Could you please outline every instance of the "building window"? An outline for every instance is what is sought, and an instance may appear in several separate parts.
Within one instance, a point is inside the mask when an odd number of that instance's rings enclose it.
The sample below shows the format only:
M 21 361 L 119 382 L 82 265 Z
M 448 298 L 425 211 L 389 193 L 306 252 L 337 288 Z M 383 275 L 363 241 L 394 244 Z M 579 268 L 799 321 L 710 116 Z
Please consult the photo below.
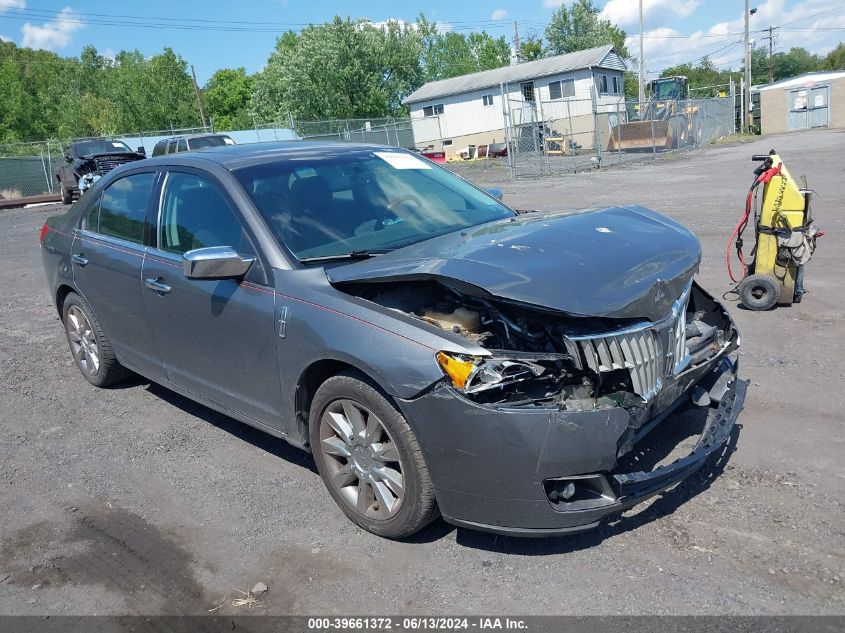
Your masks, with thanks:
M 534 82 L 532 81 L 520 83 L 520 86 L 524 101 L 529 102 L 534 102 Z
M 444 113 L 444 108 L 443 104 L 438 104 L 431 106 L 427 106 L 423 108 L 423 112 L 425 117 L 429 117 L 441 115 Z
M 612 82 L 613 94 L 621 94 L 621 78 L 617 76 L 612 76 Z
M 574 88 L 574 79 L 566 79 L 549 83 L 549 87 L 550 99 L 554 100 L 562 98 L 573 97 L 575 93 Z
M 448 146 L 452 145 L 453 141 L 451 139 L 447 139 L 442 141 L 443 146 Z
M 608 94 L 608 76 L 604 74 L 597 75 L 598 83 L 598 89 L 600 94 Z
M 493 104 L 493 94 L 486 94 L 482 96 L 483 107 L 484 106 L 492 106 Z

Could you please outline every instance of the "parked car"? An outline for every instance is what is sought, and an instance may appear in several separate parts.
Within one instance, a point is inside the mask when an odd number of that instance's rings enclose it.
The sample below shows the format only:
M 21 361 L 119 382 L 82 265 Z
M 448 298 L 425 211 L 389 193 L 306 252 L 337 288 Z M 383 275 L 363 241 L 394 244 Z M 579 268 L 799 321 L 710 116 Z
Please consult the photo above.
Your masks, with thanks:
M 235 145 L 234 139 L 224 134 L 198 134 L 194 135 L 177 136 L 159 141 L 155 145 L 152 154 L 153 158 L 161 155 L 203 149 L 209 147 L 217 147 L 229 145 Z
M 140 146 L 134 153 L 124 142 L 115 140 L 86 140 L 72 143 L 65 148 L 64 163 L 55 169 L 54 176 L 59 184 L 62 202 L 69 205 L 102 176 L 120 165 L 146 158 L 144 148 Z
M 134 372 L 311 452 L 332 498 L 355 523 L 376 534 L 397 539 L 415 533 L 439 514 L 454 525 L 512 535 L 550 535 L 578 532 L 682 481 L 725 444 L 743 403 L 746 382 L 737 379 L 738 332 L 726 309 L 693 280 L 701 257 L 699 242 L 686 228 L 639 205 L 560 213 L 519 212 L 432 162 L 401 149 L 357 144 L 299 142 L 225 147 L 152 159 L 107 175 L 71 211 L 49 219 L 41 232 L 42 255 L 51 294 L 79 370 L 91 384 L 106 387 Z M 688 407 L 706 421 L 692 452 L 647 472 L 623 464 L 677 432 L 676 410 Z

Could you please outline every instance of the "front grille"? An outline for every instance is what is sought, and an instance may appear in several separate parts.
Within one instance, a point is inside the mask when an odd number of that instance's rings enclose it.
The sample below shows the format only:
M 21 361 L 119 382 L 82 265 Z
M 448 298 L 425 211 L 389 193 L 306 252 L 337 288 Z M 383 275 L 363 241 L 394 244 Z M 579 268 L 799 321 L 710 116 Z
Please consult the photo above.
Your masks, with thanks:
M 570 354 L 581 361 L 582 368 L 588 368 L 597 374 L 606 373 L 621 369 L 629 369 L 633 390 L 646 401 L 658 393 L 662 386 L 663 368 L 661 348 L 657 333 L 651 324 L 645 323 L 624 330 L 598 335 L 573 336 L 567 337 L 572 344 L 568 345 Z
M 598 375 L 622 369 L 629 370 L 633 391 L 648 402 L 662 389 L 664 377 L 676 376 L 689 365 L 690 361 L 686 340 L 686 316 L 691 290 L 691 281 L 680 297 L 673 303 L 671 313 L 657 323 L 644 322 L 614 331 L 594 334 L 565 336 L 565 342 L 568 353 L 572 355 L 580 369 L 590 369 Z
M 97 172 L 102 175 L 127 162 L 132 162 L 127 160 L 115 159 L 95 159 L 95 163 Z

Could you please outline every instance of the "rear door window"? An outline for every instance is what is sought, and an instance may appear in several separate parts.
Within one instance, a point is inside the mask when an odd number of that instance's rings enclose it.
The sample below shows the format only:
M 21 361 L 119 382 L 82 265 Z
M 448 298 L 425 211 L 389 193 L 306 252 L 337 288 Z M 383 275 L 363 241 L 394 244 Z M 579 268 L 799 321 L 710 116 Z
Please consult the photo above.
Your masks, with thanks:
M 126 176 L 110 184 L 104 191 L 100 200 L 98 226 L 93 229 L 93 218 L 89 215 L 87 223 L 88 228 L 105 235 L 122 239 L 135 243 L 142 244 L 144 240 L 147 210 L 155 178 L 154 171 Z
M 186 139 L 180 139 L 178 143 L 177 150 L 177 151 L 182 152 L 187 151 L 188 148 Z

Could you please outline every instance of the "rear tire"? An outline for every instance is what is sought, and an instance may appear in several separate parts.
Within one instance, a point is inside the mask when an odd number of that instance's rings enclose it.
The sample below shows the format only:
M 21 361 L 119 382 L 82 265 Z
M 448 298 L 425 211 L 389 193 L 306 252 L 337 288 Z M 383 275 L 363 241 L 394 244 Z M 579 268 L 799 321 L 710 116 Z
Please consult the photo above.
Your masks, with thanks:
M 738 290 L 741 302 L 746 308 L 755 311 L 763 311 L 771 309 L 777 304 L 780 294 L 780 285 L 772 278 L 766 275 L 755 274 L 745 278 L 739 285 Z
M 105 387 L 120 382 L 130 376 L 132 372 L 123 367 L 115 357 L 109 340 L 103 332 L 91 308 L 80 295 L 72 292 L 66 296 L 61 310 L 67 339 L 74 360 L 83 377 L 96 387 Z
M 399 539 L 412 535 L 430 523 L 438 514 L 432 484 L 416 438 L 403 416 L 376 386 L 364 377 L 354 372 L 343 372 L 325 381 L 316 392 L 310 409 L 309 422 L 310 443 L 319 473 L 334 500 L 351 520 L 369 532 L 389 539 Z

